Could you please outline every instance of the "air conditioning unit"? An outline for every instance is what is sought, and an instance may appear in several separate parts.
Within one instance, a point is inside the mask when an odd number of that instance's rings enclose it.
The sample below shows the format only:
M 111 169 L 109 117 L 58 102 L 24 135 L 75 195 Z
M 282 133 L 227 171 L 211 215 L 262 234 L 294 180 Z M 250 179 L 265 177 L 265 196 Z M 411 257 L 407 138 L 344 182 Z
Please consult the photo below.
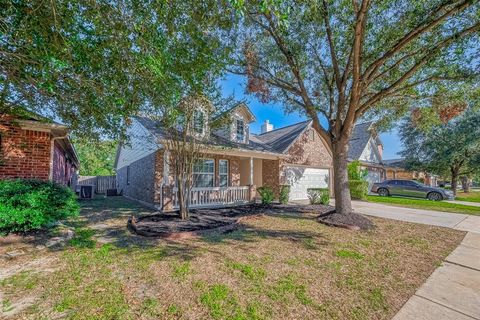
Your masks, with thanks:
M 80 198 L 83 199 L 93 199 L 94 193 L 94 185 L 81 185 L 80 188 Z

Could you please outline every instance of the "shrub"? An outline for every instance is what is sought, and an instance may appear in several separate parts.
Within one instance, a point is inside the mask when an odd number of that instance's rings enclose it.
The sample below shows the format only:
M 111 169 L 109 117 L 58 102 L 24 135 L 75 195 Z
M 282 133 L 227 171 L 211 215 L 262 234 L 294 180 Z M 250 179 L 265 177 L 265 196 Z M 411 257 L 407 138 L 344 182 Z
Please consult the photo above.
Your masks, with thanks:
M 330 200 L 330 196 L 329 189 L 327 188 L 308 188 L 307 190 L 307 194 L 310 201 L 310 204 L 319 204 L 328 205 Z
M 366 199 L 366 197 L 368 193 L 368 181 L 362 180 L 350 180 L 349 183 L 350 192 L 352 200 L 353 199 L 357 199 L 362 200 Z
M 368 169 L 361 169 L 361 166 L 360 161 L 356 160 L 351 162 L 347 165 L 348 177 L 349 180 L 364 180 L 366 177 L 368 173 Z
M 267 205 L 272 203 L 274 199 L 274 194 L 273 189 L 269 186 L 261 186 L 263 187 L 259 187 L 257 190 L 261 197 L 262 204 L 267 204 Z
M 75 194 L 69 189 L 55 183 L 36 180 L 19 180 L 4 180 L 0 181 L 0 232 L 4 233 L 15 232 L 24 232 L 32 230 L 39 229 L 60 219 L 78 215 L 79 209 Z
M 289 200 L 290 188 L 290 186 L 288 185 L 282 185 L 280 186 L 279 199 L 280 203 L 285 204 L 287 204 Z

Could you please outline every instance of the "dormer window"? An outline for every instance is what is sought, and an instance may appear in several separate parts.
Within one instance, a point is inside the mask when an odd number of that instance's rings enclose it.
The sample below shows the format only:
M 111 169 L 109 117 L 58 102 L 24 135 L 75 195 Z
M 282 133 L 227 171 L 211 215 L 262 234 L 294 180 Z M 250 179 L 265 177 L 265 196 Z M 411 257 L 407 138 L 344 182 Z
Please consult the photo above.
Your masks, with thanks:
M 236 122 L 236 135 L 237 141 L 242 142 L 244 142 L 245 138 L 245 128 L 244 121 L 241 119 L 237 119 Z
M 205 130 L 205 116 L 203 111 L 197 111 L 194 113 L 193 126 L 194 130 L 196 134 L 203 135 Z

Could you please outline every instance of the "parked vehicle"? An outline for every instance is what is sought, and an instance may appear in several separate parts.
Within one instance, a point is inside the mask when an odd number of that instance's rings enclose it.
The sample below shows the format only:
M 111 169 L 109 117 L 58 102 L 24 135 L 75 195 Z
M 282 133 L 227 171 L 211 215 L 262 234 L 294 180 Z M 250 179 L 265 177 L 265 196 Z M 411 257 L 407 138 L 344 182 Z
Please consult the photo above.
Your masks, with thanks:
M 409 197 L 424 198 L 435 201 L 450 199 L 454 198 L 452 191 L 446 190 L 440 188 L 427 186 L 412 180 L 386 180 L 379 183 L 374 183 L 371 189 L 371 192 L 376 193 L 381 196 L 388 196 L 392 195 Z

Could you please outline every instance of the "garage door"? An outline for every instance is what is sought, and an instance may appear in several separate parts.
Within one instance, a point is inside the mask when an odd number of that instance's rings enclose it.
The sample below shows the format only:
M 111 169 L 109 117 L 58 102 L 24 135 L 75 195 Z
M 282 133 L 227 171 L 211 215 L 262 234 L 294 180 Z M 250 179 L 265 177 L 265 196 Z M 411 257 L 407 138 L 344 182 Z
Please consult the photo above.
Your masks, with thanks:
M 329 173 L 329 169 L 324 169 L 301 167 L 288 167 L 285 171 L 286 182 L 291 186 L 290 195 L 290 200 L 299 200 L 308 199 L 307 192 L 307 188 L 324 188 L 328 187 L 328 183 L 329 179 L 328 177 Z
M 381 180 L 380 173 L 375 171 L 368 171 L 368 173 L 366 177 L 366 180 L 369 182 L 368 191 L 370 195 L 371 193 L 370 191 L 373 184 L 373 183 L 377 182 L 381 182 Z

